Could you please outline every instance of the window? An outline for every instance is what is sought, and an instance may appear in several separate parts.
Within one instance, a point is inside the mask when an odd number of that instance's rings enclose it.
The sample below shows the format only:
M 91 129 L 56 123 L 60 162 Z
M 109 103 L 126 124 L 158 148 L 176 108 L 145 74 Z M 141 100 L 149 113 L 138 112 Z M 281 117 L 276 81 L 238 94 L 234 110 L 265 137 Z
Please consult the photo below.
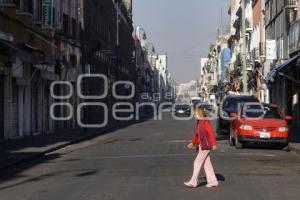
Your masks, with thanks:
M 78 5 L 78 0 L 72 0 L 71 3 L 71 14 L 72 18 L 77 19 L 77 15 Z
M 37 0 L 33 0 L 33 20 L 36 21 L 40 21 L 41 19 L 41 14 L 42 10 L 41 1 Z
M 66 13 L 68 13 L 68 1 L 70 0 L 62 0 L 63 5 L 62 9 L 63 7 L 63 12 Z
M 33 15 L 34 13 L 34 0 L 20 0 L 20 7 L 19 11 L 22 13 L 28 13 Z
M 244 117 L 255 118 L 259 118 L 261 117 L 265 119 L 283 119 L 283 117 L 279 111 L 277 107 L 269 106 L 263 106 L 263 107 L 256 105 L 249 105 L 251 106 L 247 106 L 247 110 Z

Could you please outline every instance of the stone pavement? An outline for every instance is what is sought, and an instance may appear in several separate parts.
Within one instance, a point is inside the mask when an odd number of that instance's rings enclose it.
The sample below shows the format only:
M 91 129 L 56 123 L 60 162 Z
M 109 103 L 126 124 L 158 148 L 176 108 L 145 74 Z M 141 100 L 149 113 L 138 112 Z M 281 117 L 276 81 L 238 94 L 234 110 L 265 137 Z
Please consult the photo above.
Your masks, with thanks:
M 77 129 L 60 130 L 53 133 L 37 135 L 38 136 L 31 136 L 18 139 L 10 140 L 0 141 L 0 170 L 7 169 L 12 166 L 22 164 L 33 160 L 45 155 L 46 154 L 57 150 L 65 147 L 72 144 L 78 143 L 82 141 L 92 139 L 100 135 L 105 134 L 111 131 L 126 127 L 134 123 L 136 123 L 139 121 L 128 121 L 123 123 L 118 122 L 100 129 L 94 129 L 88 130 L 79 128 Z M 146 120 L 148 118 L 144 118 L 142 121 Z
M 284 151 L 277 148 L 264 148 L 256 146 L 242 149 L 236 149 L 228 145 L 228 138 L 218 139 L 218 149 L 211 153 L 212 162 L 220 185 L 216 188 L 205 188 L 206 180 L 204 170 L 200 174 L 198 188 L 187 188 L 182 184 L 191 177 L 195 155 L 195 151 L 186 148 L 187 143 L 193 135 L 194 121 L 176 121 L 164 114 L 163 120 L 150 120 L 123 128 L 103 136 L 46 155 L 25 165 L 22 165 L 0 173 L 0 194 L 1 200 L 55 200 L 59 199 L 74 200 L 174 200 L 193 200 L 198 199 L 221 200 L 227 199 L 234 200 L 290 200 L 299 199 L 300 193 L 299 187 L 300 183 L 300 158 L 297 154 Z
M 113 130 L 125 127 L 135 122 L 129 122 L 121 124 L 119 122 L 118 125 L 114 124 L 106 127 L 102 129 L 86 130 L 82 129 L 64 130 L 58 131 L 54 133 L 45 134 L 36 136 L 32 136 L 14 140 L 0 141 L 0 170 L 6 169 L 12 166 L 24 163 L 38 158 L 46 154 L 62 148 L 75 143 L 90 139 Z M 290 141 L 289 149 L 299 154 L 300 154 L 300 129 L 291 129 L 290 137 Z

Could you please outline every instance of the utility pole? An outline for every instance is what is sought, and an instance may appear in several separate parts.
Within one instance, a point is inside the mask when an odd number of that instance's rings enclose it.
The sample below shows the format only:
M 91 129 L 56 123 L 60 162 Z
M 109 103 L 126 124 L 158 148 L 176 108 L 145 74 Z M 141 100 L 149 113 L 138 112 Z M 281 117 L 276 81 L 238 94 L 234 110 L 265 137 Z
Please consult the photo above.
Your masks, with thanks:
M 247 84 L 248 84 L 247 66 L 246 51 L 246 17 L 245 13 L 246 9 L 246 1 L 248 0 L 243 0 L 241 1 L 242 13 L 242 34 L 242 65 L 243 69 L 242 74 L 243 92 L 245 94 L 249 93 L 248 92 Z

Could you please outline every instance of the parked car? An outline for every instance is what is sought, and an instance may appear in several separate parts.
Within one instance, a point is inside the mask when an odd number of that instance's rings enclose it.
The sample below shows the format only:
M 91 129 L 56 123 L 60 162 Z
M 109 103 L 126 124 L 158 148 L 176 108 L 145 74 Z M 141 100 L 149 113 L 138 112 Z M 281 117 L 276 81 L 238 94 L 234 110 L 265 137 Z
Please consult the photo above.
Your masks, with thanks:
M 230 122 L 233 120 L 231 119 L 230 118 L 230 113 L 237 113 L 239 103 L 240 104 L 242 104 L 248 102 L 259 102 L 259 101 L 255 96 L 237 95 L 232 95 L 225 97 L 221 105 L 220 106 L 219 112 L 218 129 L 218 133 L 225 134 L 229 134 L 230 130 Z
M 175 105 L 175 107 L 174 112 L 175 116 L 190 116 L 191 114 L 191 105 L 187 104 L 179 104 Z
M 202 102 L 204 103 L 200 103 L 198 106 L 204 109 L 205 111 L 212 112 L 212 105 L 211 104 L 207 102 Z
M 193 107 L 194 108 L 200 104 L 204 103 L 203 102 L 200 97 L 192 97 L 191 100 L 191 104 Z
M 230 133 L 230 137 L 229 141 L 231 146 L 235 145 L 237 149 L 242 148 L 244 143 L 268 143 L 280 145 L 282 148 L 288 145 L 288 127 L 287 120 L 292 120 L 291 116 L 285 116 L 282 112 L 277 105 L 269 104 L 261 104 L 247 103 L 240 106 L 238 113 L 231 113 L 231 117 L 236 118 L 231 122 Z

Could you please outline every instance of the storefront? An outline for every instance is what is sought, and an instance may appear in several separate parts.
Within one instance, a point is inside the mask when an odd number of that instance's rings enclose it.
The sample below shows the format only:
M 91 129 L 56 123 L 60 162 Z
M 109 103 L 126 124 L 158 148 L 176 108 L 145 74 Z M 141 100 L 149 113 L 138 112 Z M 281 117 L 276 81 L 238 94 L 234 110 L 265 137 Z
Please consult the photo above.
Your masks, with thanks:
M 0 74 L 0 139 L 3 139 L 4 137 L 4 76 Z
M 300 108 L 299 103 L 300 97 L 299 99 L 299 94 L 300 74 L 299 65 L 300 55 L 297 55 L 282 64 L 274 68 L 269 74 L 267 78 L 269 83 L 271 87 L 271 103 L 275 103 L 281 107 L 285 114 L 293 116 L 293 126 L 300 127 L 299 120 L 300 115 L 299 112 Z
M 31 71 L 30 64 L 33 60 L 31 53 L 15 45 L 14 43 L 0 40 L 0 43 L 3 57 L 2 55 L 1 60 L 3 60 L 5 69 L 1 71 L 3 71 L 5 75 L 5 81 L 3 81 L 5 84 L 4 89 L 5 101 L 3 102 L 4 106 L 3 113 L 5 122 L 4 123 L 4 138 L 7 139 L 17 138 L 29 135 L 31 134 L 31 115 L 30 98 L 31 100 L 30 91 L 30 85 Z
M 5 138 L 5 121 L 4 123 L 5 117 L 5 88 L 4 83 L 5 85 L 5 79 L 7 72 L 7 67 L 5 63 L 7 63 L 8 62 L 7 57 L 5 54 L 5 50 L 7 50 L 0 44 L 0 140 Z

